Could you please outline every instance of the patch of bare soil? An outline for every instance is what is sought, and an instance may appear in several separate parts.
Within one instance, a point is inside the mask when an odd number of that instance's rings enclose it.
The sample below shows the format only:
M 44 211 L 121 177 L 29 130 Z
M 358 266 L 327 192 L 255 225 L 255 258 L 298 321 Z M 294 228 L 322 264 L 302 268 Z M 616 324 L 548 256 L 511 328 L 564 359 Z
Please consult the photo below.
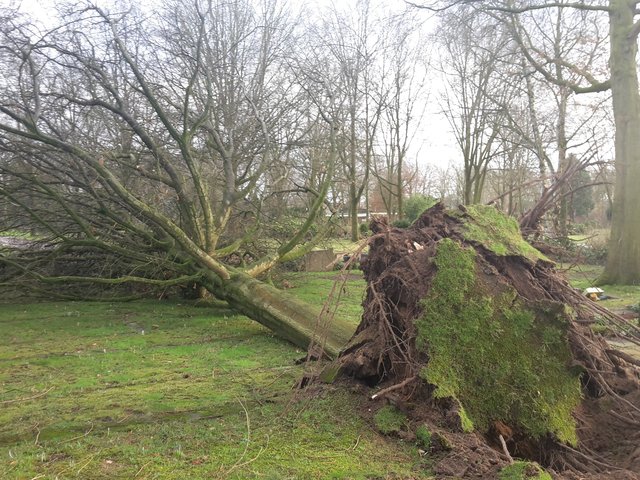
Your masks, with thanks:
M 614 347 L 592 333 L 589 325 L 597 319 L 628 328 L 626 321 L 595 303 L 587 302 L 555 271 L 552 262 L 511 253 L 500 256 L 482 243 L 466 239 L 462 226 L 467 214 L 464 210 L 451 214 L 437 204 L 407 229 L 392 228 L 383 220 L 373 220 L 371 227 L 374 234 L 363 270 L 368 286 L 362 322 L 338 361 L 342 377 L 365 384 L 372 394 L 377 392 L 376 405 L 391 403 L 407 414 L 411 424 L 408 435 L 419 425 L 426 425 L 438 441 L 432 443 L 433 471 L 439 479 L 491 479 L 515 457 L 537 461 L 559 479 L 601 479 L 640 480 L 640 382 L 639 369 Z M 437 269 L 434 259 L 439 242 L 447 237 L 474 249 L 477 254 L 478 275 L 490 291 L 501 292 L 507 287 L 514 290 L 522 301 L 566 305 L 573 313 L 567 332 L 574 367 L 581 369 L 583 401 L 574 413 L 577 424 L 578 446 L 574 448 L 559 441 L 553 436 L 531 438 L 516 426 L 495 422 L 486 430 L 473 433 L 463 433 L 456 401 L 433 398 L 434 387 L 423 380 L 419 374 L 429 361 L 428 355 L 416 346 L 416 321 L 423 313 L 422 301 L 430 291 Z M 640 336 L 634 331 L 633 343 L 638 345 Z

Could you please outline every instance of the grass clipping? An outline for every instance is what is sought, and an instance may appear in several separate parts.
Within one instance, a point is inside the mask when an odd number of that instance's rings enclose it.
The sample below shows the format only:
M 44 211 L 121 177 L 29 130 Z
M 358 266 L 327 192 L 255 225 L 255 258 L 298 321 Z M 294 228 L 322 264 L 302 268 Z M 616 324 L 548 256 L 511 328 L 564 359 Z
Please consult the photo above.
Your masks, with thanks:
M 434 262 L 437 268 L 430 292 L 423 301 L 424 315 L 416 320 L 418 349 L 428 353 L 429 361 L 420 372 L 421 377 L 436 387 L 435 397 L 454 397 L 460 401 L 469 420 L 484 432 L 495 421 L 519 426 L 528 434 L 539 437 L 551 432 L 564 442 L 575 445 L 577 438 L 572 413 L 581 401 L 579 373 L 566 367 L 571 357 L 566 335 L 567 319 L 564 310 L 558 305 L 541 304 L 535 310 L 523 305 L 514 289 L 504 284 L 499 292 L 489 290 L 489 286 L 478 273 L 475 249 L 461 245 L 450 239 L 444 239 L 438 244 Z

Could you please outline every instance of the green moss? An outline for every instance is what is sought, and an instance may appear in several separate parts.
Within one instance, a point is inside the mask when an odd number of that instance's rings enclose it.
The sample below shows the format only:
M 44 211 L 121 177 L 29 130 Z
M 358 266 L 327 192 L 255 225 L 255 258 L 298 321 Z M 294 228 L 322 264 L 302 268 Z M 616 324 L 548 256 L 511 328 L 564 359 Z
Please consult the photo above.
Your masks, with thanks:
M 388 434 L 400 432 L 406 426 L 407 419 L 405 415 L 394 407 L 390 405 L 386 405 L 379 410 L 374 416 L 374 423 L 379 431 L 384 434 Z
M 336 362 L 331 362 L 324 367 L 321 371 L 319 375 L 319 380 L 325 383 L 333 383 L 336 379 L 340 371 L 340 365 Z
M 461 404 L 460 407 L 459 412 L 458 412 L 461 423 L 461 427 L 464 432 L 469 433 L 473 432 L 474 430 L 474 426 L 472 421 L 469 417 L 464 408 Z
M 483 205 L 471 205 L 466 207 L 469 217 L 464 217 L 465 239 L 479 243 L 487 248 L 497 255 L 503 256 L 510 255 L 521 255 L 534 262 L 540 259 L 549 261 L 543 254 L 533 247 L 523 239 L 517 221 L 513 218 L 508 216 L 491 206 Z
M 415 434 L 416 436 L 418 445 L 425 450 L 430 449 L 432 440 L 432 433 L 425 425 L 421 425 L 417 427 Z
M 542 469 L 537 463 L 521 461 L 517 461 L 512 464 L 504 468 L 499 472 L 498 477 L 499 480 L 552 480 L 552 476 Z
M 459 409 L 463 428 L 475 427 L 484 431 L 496 420 L 520 427 L 536 438 L 552 432 L 562 441 L 574 444 L 577 440 L 572 413 L 581 400 L 579 374 L 566 368 L 571 357 L 565 333 L 567 327 L 566 312 L 560 305 L 547 302 L 528 308 L 523 305 L 512 288 L 506 285 L 481 285 L 476 277 L 476 250 L 460 246 L 451 239 L 444 239 L 439 243 L 435 259 L 437 270 L 430 292 L 423 302 L 424 314 L 416 323 L 418 333 L 417 346 L 428 354 L 430 360 L 421 372 L 421 376 L 436 387 L 435 397 L 456 397 L 464 408 Z

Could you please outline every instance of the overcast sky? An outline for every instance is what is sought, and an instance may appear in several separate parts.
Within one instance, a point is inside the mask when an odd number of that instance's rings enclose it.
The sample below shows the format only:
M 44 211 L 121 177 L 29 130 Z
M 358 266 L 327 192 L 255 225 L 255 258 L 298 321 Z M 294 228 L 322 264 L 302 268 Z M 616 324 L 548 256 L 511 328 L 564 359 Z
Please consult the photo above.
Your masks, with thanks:
M 432 69 L 427 75 L 427 84 L 424 90 L 424 105 L 417 109 L 423 111 L 422 119 L 416 127 L 416 133 L 410 148 L 409 159 L 411 163 L 417 161 L 420 165 L 425 167 L 434 166 L 444 168 L 451 163 L 455 163 L 460 156 L 458 152 L 450 126 L 441 112 L 439 100 L 441 93 L 441 82 L 437 73 Z M 55 9 L 56 0 L 21 0 L 19 4 L 20 10 L 32 17 L 45 24 L 56 16 Z M 288 0 L 292 3 L 312 9 L 324 8 L 332 5 L 333 0 L 315 0 L 311 3 L 307 0 Z M 416 11 L 416 15 L 423 21 L 423 27 L 428 30 L 435 24 L 435 20 L 428 11 Z M 377 0 L 386 6 L 400 10 L 406 7 L 404 0 Z M 108 0 L 94 0 L 97 4 L 112 3 Z M 140 3 L 154 3 L 146 0 Z

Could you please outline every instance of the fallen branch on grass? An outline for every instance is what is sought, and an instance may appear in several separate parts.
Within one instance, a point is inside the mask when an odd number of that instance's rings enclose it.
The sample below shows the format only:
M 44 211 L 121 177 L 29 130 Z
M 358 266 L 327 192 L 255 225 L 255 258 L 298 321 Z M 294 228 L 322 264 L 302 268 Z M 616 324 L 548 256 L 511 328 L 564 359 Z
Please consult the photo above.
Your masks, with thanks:
M 93 423 L 88 431 L 87 431 L 83 434 L 72 438 L 64 441 L 64 442 L 61 443 L 68 443 L 75 440 L 85 437 L 90 434 L 94 427 Z
M 14 399 L 8 400 L 0 401 L 0 405 L 4 405 L 14 403 L 26 401 L 38 398 L 43 396 L 50 392 L 54 387 L 52 386 L 46 390 L 38 394 L 28 397 Z

